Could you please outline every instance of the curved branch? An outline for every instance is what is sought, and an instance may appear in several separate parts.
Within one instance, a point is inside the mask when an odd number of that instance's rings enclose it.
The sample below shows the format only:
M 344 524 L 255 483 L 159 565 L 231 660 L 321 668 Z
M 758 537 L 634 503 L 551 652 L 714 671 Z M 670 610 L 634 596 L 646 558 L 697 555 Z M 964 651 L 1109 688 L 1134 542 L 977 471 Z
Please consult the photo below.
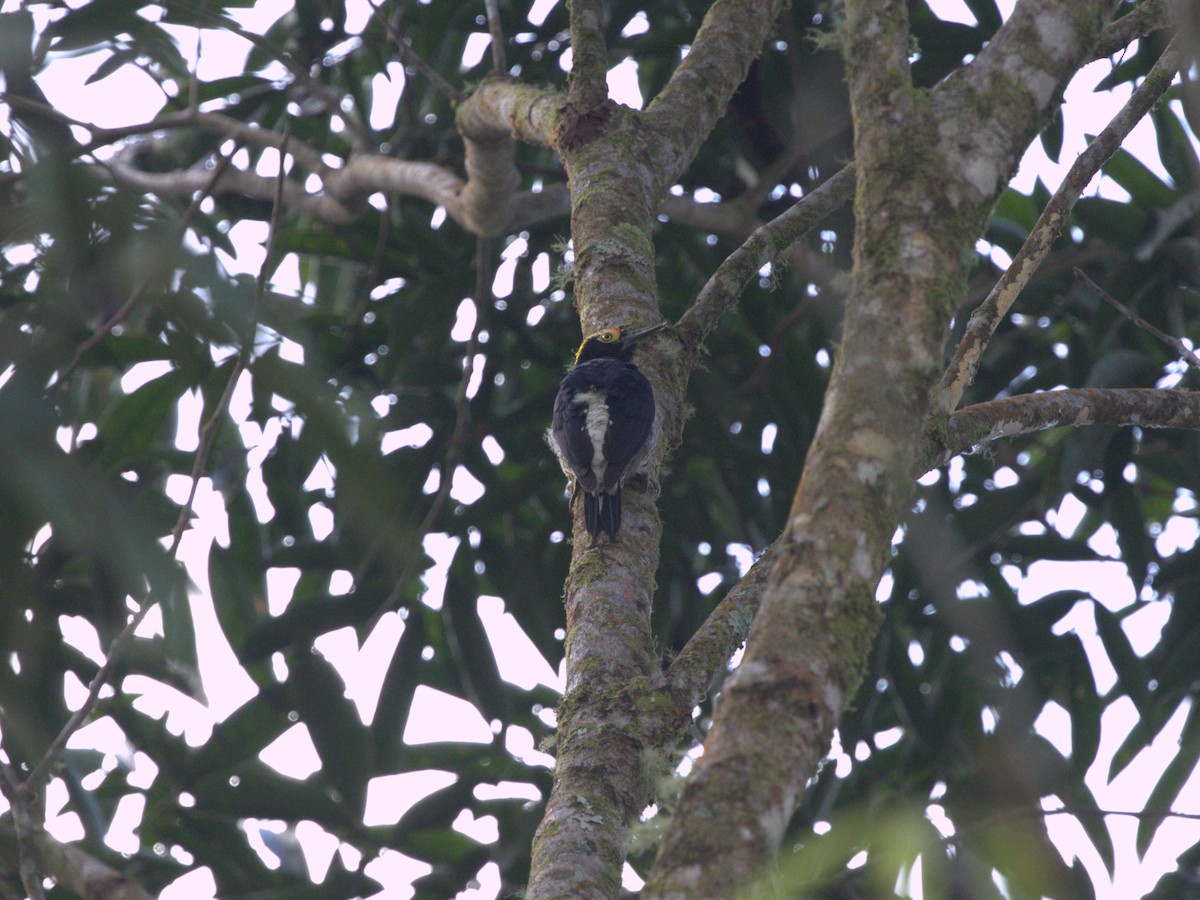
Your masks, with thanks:
M 927 433 L 916 468 L 918 474 L 943 465 L 955 456 L 1003 437 L 1012 437 L 1057 427 L 1097 425 L 1200 429 L 1200 392 L 1156 389 L 1116 389 L 1080 388 L 1023 395 L 973 405 L 952 413 L 945 421 L 944 434 Z
M 113 161 L 101 167 L 118 185 L 164 197 L 190 197 L 206 187 L 211 178 L 211 172 L 197 167 L 165 173 L 146 172 L 126 163 Z M 301 185 L 289 179 L 285 182 L 282 193 L 283 203 L 287 207 L 334 225 L 343 225 L 355 221 L 362 211 L 348 208 L 333 197 L 325 193 L 309 194 Z M 233 193 L 260 200 L 270 200 L 275 194 L 275 179 L 231 167 L 223 173 L 211 189 L 214 196 Z
M 966 331 L 941 382 L 943 408 L 950 411 L 956 407 L 964 391 L 974 381 L 984 352 L 994 332 L 1038 267 L 1048 254 L 1075 204 L 1091 179 L 1119 147 L 1122 141 L 1159 98 L 1170 84 L 1179 65 L 1180 55 L 1173 44 L 1162 56 L 1122 109 L 1074 162 L 1062 183 L 1046 206 L 1025 242 L 989 295 L 972 315 Z
M 555 131 L 566 99 L 564 94 L 524 84 L 506 76 L 486 79 L 458 108 L 455 119 L 465 140 L 492 139 L 504 134 L 527 143 L 553 148 Z
M 293 178 L 283 183 L 283 205 L 335 226 L 355 221 L 368 210 L 367 198 L 376 191 L 418 197 L 446 209 L 448 215 L 470 233 L 487 236 L 501 233 L 515 222 L 526 225 L 563 215 L 569 210 L 569 202 L 556 192 L 516 193 L 519 177 L 513 163 L 513 137 L 539 144 L 549 144 L 564 96 L 500 79 L 488 80 L 458 108 L 458 124 L 466 146 L 467 181 L 447 168 L 433 163 L 403 160 L 376 153 L 353 154 L 342 169 L 329 167 L 312 149 L 289 141 L 286 148 L 310 171 L 320 176 L 320 186 L 311 190 Z M 114 181 L 129 188 L 169 197 L 189 196 L 208 187 L 217 195 L 230 192 L 265 201 L 276 196 L 277 179 L 230 167 L 212 184 L 212 171 L 198 167 L 164 173 L 143 171 L 119 158 L 102 166 Z M 166 118 L 166 128 L 193 124 L 256 145 L 283 148 L 282 135 L 238 124 L 219 114 L 185 114 Z M 164 127 L 162 119 L 133 128 L 97 132 L 114 139 Z
M 84 151 L 90 151 L 126 138 L 153 132 L 186 128 L 196 128 L 227 137 L 241 144 L 254 147 L 271 148 L 282 151 L 286 143 L 287 151 L 303 167 L 316 175 L 329 171 L 329 166 L 323 161 L 319 152 L 293 138 L 288 138 L 282 133 L 246 123 L 220 113 L 189 110 L 160 116 L 144 123 L 116 128 L 101 128 L 85 123 L 71 120 L 71 124 L 78 125 L 90 131 L 93 139 Z
M 457 197 L 460 220 L 471 223 L 476 234 L 491 238 L 502 234 L 511 218 L 511 206 L 520 178 L 515 163 L 515 144 L 511 130 L 503 121 L 497 122 L 483 102 L 483 86 L 458 108 L 456 118 L 460 134 L 464 137 L 467 182 Z M 503 84 L 512 83 L 504 79 Z

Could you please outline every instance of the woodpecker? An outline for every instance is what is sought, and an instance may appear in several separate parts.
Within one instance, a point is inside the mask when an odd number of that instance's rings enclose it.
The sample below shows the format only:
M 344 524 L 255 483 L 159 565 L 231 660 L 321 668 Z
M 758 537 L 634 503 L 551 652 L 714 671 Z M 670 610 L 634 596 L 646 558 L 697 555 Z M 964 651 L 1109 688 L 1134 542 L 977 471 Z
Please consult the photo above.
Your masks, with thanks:
M 614 541 L 621 524 L 621 488 L 626 478 L 642 468 L 656 444 L 655 401 L 651 385 L 631 360 L 636 344 L 663 328 L 666 323 L 624 336 L 620 327 L 611 327 L 587 336 L 576 352 L 574 364 L 560 384 L 547 438 L 566 476 L 573 481 L 572 504 L 577 495 L 583 493 L 585 523 L 593 545 L 603 531 Z

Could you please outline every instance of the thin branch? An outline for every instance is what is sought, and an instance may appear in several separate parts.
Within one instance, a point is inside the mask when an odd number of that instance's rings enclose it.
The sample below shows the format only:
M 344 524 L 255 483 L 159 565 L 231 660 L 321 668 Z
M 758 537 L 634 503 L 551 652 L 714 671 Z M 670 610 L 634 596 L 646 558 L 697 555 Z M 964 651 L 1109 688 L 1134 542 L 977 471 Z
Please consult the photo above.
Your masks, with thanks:
M 763 44 L 785 4 L 780 0 L 756 0 L 749 2 L 716 1 L 708 9 L 687 54 L 662 90 L 648 105 L 643 116 L 660 143 L 654 155 L 660 162 L 657 187 L 663 195 L 693 159 L 700 145 L 709 135 L 736 89 L 744 80 L 751 64 L 761 53 Z
M 494 74 L 501 74 L 507 72 L 506 49 L 506 40 L 497 0 L 485 0 L 487 18 L 492 45 L 491 50 Z
M 426 77 L 434 87 L 456 105 L 464 99 L 464 95 L 448 82 L 411 47 L 383 11 L 371 2 L 372 14 L 379 20 L 385 29 L 404 66 L 411 67 Z
M 172 532 L 172 541 L 168 551 L 169 559 L 175 559 L 187 524 L 191 517 L 195 496 L 219 427 L 228 409 L 234 388 L 253 351 L 253 338 L 256 328 L 258 304 L 265 289 L 267 267 L 271 257 L 281 207 L 282 186 L 285 180 L 286 143 L 280 161 L 277 182 L 279 186 L 270 224 L 264 261 L 258 274 L 257 287 L 247 335 L 222 395 L 212 415 L 202 427 L 191 474 L 191 485 L 188 498 L 181 508 Z M 109 647 L 105 661 L 89 684 L 88 694 L 81 706 L 73 713 L 25 781 L 29 788 L 36 789 L 46 777 L 69 739 L 90 715 L 136 631 L 155 604 L 148 596 Z
M 1076 267 L 1074 273 L 1076 279 L 1089 286 L 1097 292 L 1101 298 L 1113 306 L 1137 326 L 1174 349 L 1193 367 L 1200 369 L 1200 358 L 1179 339 L 1164 332 L 1143 318 L 1139 314 L 1127 307 L 1098 285 L 1080 269 Z
M 345 124 L 355 146 L 360 151 L 371 147 L 373 143 L 370 132 L 353 109 L 343 109 L 342 96 L 327 85 L 313 77 L 301 63 L 262 36 L 243 28 L 227 16 L 209 14 L 214 23 L 213 27 L 224 29 L 250 42 L 254 47 L 267 53 L 286 67 L 299 85 L 320 100 L 328 113 L 341 119 Z M 196 11 L 206 12 L 197 6 Z
M 1145 0 L 1127 14 L 1113 21 L 1105 28 L 1093 50 L 1093 59 L 1099 59 L 1110 57 L 1127 49 L 1129 44 L 1171 24 L 1172 11 L 1167 0 Z
M 996 825 L 1015 819 L 1039 819 L 1054 816 L 1068 815 L 1077 818 L 1086 818 L 1116 816 L 1134 818 L 1140 820 L 1152 820 L 1170 818 L 1194 821 L 1200 820 L 1200 814 L 1181 812 L 1170 809 L 1148 808 L 1138 811 L 1126 810 L 1095 809 L 1079 806 L 1065 805 L 1055 809 L 1043 809 L 1039 807 L 1030 807 L 1010 808 L 986 817 L 975 823 L 965 825 L 944 840 L 947 845 L 960 845 L 970 836 L 987 830 Z
M 379 216 L 379 225 L 369 267 L 364 282 L 366 288 L 346 322 L 346 329 L 353 330 L 360 325 L 370 306 L 372 285 L 378 285 L 382 280 L 382 267 L 387 251 L 391 231 L 390 204 Z
M 1046 206 L 1026 241 L 987 298 L 972 315 L 965 334 L 942 380 L 941 387 L 943 409 L 952 410 L 958 405 L 963 393 L 974 381 L 984 352 L 994 332 L 1050 250 L 1072 209 L 1089 182 L 1119 147 L 1126 136 L 1158 100 L 1170 84 L 1179 65 L 1181 56 L 1173 43 L 1164 53 L 1122 109 L 1075 161 L 1063 182 Z
M 716 326 L 722 317 L 734 307 L 741 292 L 749 281 L 766 263 L 770 262 L 844 203 L 852 194 L 855 184 L 854 166 L 848 165 L 779 216 L 755 230 L 741 246 L 723 261 L 701 290 L 696 300 L 680 320 L 674 330 L 687 347 L 695 350 Z
M 1172 238 L 1181 226 L 1191 222 L 1200 212 L 1200 191 L 1193 191 L 1182 196 L 1168 208 L 1154 211 L 1153 223 L 1148 235 L 1143 238 L 1136 247 L 1134 253 L 1135 260 L 1142 263 L 1149 262 L 1166 242 Z
M 944 464 L 957 455 L 1001 438 L 1018 436 L 1057 427 L 1092 425 L 1133 426 L 1148 428 L 1200 429 L 1200 392 L 1175 390 L 1120 388 L 1109 389 L 1079 388 L 1020 395 L 969 406 L 950 414 L 943 429 L 933 424 L 928 428 L 914 473 L 918 475 Z
M 79 126 L 90 130 L 91 126 L 73 118 L 48 104 L 13 93 L 0 91 L 0 103 L 4 103 L 16 110 L 35 113 L 67 126 Z
M 6 103 L 14 108 L 36 113 L 70 127 L 85 129 L 91 136 L 90 143 L 81 147 L 81 153 L 89 154 L 99 148 L 127 138 L 148 133 L 186 128 L 196 128 L 225 136 L 244 145 L 280 149 L 285 141 L 281 133 L 259 127 L 216 112 L 200 112 L 192 108 L 159 116 L 145 122 L 125 126 L 105 128 L 74 118 L 49 105 L 10 93 L 0 92 L 0 102 Z M 329 170 L 320 153 L 304 144 L 293 141 L 289 143 L 290 152 L 294 159 L 310 172 L 321 174 Z
M 150 132 L 187 128 L 196 128 L 225 136 L 243 145 L 282 150 L 285 143 L 292 158 L 310 172 L 320 175 L 330 170 L 318 151 L 279 132 L 246 123 L 220 113 L 189 110 L 163 115 L 144 123 L 114 128 L 106 128 L 75 122 L 91 132 L 93 141 L 84 149 L 88 151 L 129 137 Z

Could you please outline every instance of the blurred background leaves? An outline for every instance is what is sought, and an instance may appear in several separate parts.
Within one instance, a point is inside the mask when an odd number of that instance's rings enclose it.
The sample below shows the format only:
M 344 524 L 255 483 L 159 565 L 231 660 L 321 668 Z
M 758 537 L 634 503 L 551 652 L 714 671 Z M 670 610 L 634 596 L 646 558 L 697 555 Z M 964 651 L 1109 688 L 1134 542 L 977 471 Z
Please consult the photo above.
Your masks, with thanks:
M 86 848 L 157 891 L 196 867 L 209 867 L 219 895 L 358 897 L 380 889 L 362 865 L 390 849 L 426 865 L 416 895 L 441 899 L 468 888 L 488 863 L 505 893 L 525 884 L 530 840 L 551 775 L 532 747 L 552 737 L 554 690 L 513 684 L 480 610 L 495 596 L 553 668 L 561 662 L 569 522 L 561 476 L 542 439 L 558 380 L 581 335 L 568 295 L 556 285 L 567 221 L 549 222 L 484 246 L 416 200 L 392 197 L 338 229 L 285 210 L 266 267 L 278 284 L 256 305 L 253 278 L 226 265 L 248 232 L 262 238 L 270 204 L 222 191 L 184 223 L 186 203 L 114 188 L 34 80 L 65 55 L 95 52 L 97 83 L 131 65 L 164 87 L 163 114 L 197 101 L 343 161 L 352 150 L 345 119 L 356 119 L 374 151 L 459 166 L 462 152 L 447 99 L 411 70 L 394 110 L 378 110 L 375 95 L 399 73 L 381 16 L 429 63 L 465 90 L 486 71 L 461 62 L 486 30 L 482 4 L 399 3 L 372 17 L 339 0 L 299 2 L 252 44 L 243 74 L 189 84 L 187 26 L 228 27 L 245 4 L 97 0 L 0 17 L 9 128 L 0 129 L 0 691 L 2 750 L 15 765 L 35 765 L 98 664 L 63 633 L 84 623 L 106 648 L 134 602 L 161 601 L 161 625 L 134 644 L 97 716 L 120 727 L 127 753 L 68 752 L 57 772 Z M 1200 545 L 1196 540 L 1200 445 L 1191 433 L 1088 429 L 1010 440 L 925 478 L 878 595 L 888 616 L 860 695 L 839 729 L 839 743 L 796 816 L 781 873 L 791 894 L 887 897 L 920 858 L 925 896 L 995 896 L 994 871 L 1012 896 L 1091 896 L 1096 871 L 1064 859 L 1048 840 L 1045 809 L 1069 809 L 1105 870 L 1115 866 L 1113 835 L 1085 777 L 1116 778 L 1182 713 L 1179 749 L 1153 789 L 1136 850 L 1144 855 L 1200 758 L 1193 699 L 1200 624 Z M 854 231 L 847 206 L 744 294 L 741 310 L 713 338 L 688 395 L 696 410 L 662 480 L 663 541 L 653 624 L 663 658 L 678 650 L 782 525 L 822 404 Z M 1123 151 L 1104 170 L 1114 190 L 1082 198 L 1058 247 L 994 339 L 968 402 L 1062 386 L 1197 386 L 1175 355 L 1074 281 L 1075 266 L 1168 334 L 1200 334 L 1191 82 L 1177 86 L 1150 119 L 1168 178 Z M 753 219 L 769 219 L 838 170 L 852 151 L 839 56 L 828 44 L 836 4 L 797 0 L 675 194 L 729 211 L 725 229 L 698 229 L 663 216 L 656 240 L 662 313 L 677 319 Z M 214 415 L 248 333 L 251 361 L 218 425 L 206 470 L 222 521 L 205 565 L 208 593 L 186 596 L 187 571 L 164 550 L 192 473 L 198 424 Z M 611 63 L 633 57 L 644 98 L 662 87 L 708 4 L 613 2 L 606 5 Z M 137 675 L 206 703 L 196 628 L 207 603 L 253 695 L 199 738 L 137 699 Z M 975 0 L 973 26 L 941 21 L 921 2 L 910 3 L 920 84 L 934 85 L 985 44 L 1001 19 L 992 0 Z M 500 4 L 513 73 L 532 84 L 562 85 L 567 13 L 561 2 L 532 22 L 525 4 Z M 377 708 L 367 714 L 349 697 L 348 674 L 313 644 L 345 628 L 363 645 L 389 596 L 400 605 Z M 1042 183 L 1003 195 L 984 238 L 959 324 L 1021 243 L 1049 195 Z M 489 728 L 491 740 L 406 741 L 414 699 L 430 688 L 470 705 Z M 364 824 L 373 779 L 437 770 L 453 777 L 387 825 Z M 138 144 L 147 169 L 205 166 L 223 140 L 199 129 L 171 129 Z M 282 775 L 259 755 L 282 735 L 303 725 L 320 764 L 307 778 Z M 344 849 L 317 875 L 286 848 L 313 822 Z M 1163 43 L 1154 35 L 1120 60 L 1102 86 L 1119 89 L 1146 72 Z M 523 188 L 557 183 L 562 171 L 547 150 L 519 148 Z M 105 838 L 128 797 L 142 804 L 135 852 L 117 852 Z M 1101 755 L 1103 716 L 1118 707 L 1137 722 L 1112 757 Z M 1194 847 L 1153 896 L 1197 896 Z M 1033 568 L 1048 561 L 1077 566 L 1059 579 L 1043 590 Z M 1063 122 L 1057 119 L 1040 141 L 1051 159 L 1062 153 Z M 454 446 L 464 365 L 469 376 L 464 437 Z M 495 830 L 491 840 L 462 833 L 463 811 Z M 475 290 L 479 264 L 497 272 L 486 297 Z M 299 574 L 281 599 L 273 581 L 282 570 Z M 313 96 L 316 83 L 340 100 L 336 112 Z M 257 166 L 264 151 L 243 147 L 238 165 Z M 644 870 L 653 846 L 631 858 Z

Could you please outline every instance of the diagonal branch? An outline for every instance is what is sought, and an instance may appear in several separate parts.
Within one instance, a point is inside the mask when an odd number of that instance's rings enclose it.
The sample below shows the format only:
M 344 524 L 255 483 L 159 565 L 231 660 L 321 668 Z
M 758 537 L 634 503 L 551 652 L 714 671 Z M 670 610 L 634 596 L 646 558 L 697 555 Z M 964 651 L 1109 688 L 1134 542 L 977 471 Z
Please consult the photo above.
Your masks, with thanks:
M 1181 340 L 1164 332 L 1146 320 L 1133 310 L 1123 304 L 1098 285 L 1079 268 L 1074 268 L 1075 278 L 1090 287 L 1097 292 L 1099 296 L 1119 311 L 1135 325 L 1174 349 L 1193 367 L 1200 369 L 1200 357 Z
M 784 4 L 781 0 L 752 0 L 748 2 L 718 0 L 709 8 L 687 54 L 662 90 L 645 109 L 644 119 L 657 138 L 656 156 L 662 163 L 657 173 L 657 195 L 661 197 L 691 162 L 700 146 L 724 113 L 729 100 L 745 78 L 751 64 L 758 55 Z
M 1092 178 L 1119 147 L 1122 141 L 1170 85 L 1180 61 L 1180 55 L 1173 44 L 1162 56 L 1123 108 L 1074 162 L 1065 179 L 1046 206 L 1026 241 L 989 295 L 972 315 L 966 331 L 943 377 L 941 385 L 943 409 L 952 410 L 958 405 L 963 393 L 974 381 L 984 352 L 994 332 L 1038 267 L 1049 253 L 1073 207 Z
M 381 22 L 404 65 L 411 66 L 425 76 L 437 90 L 456 104 L 462 101 L 463 95 L 415 51 L 400 33 L 387 15 L 374 3 L 370 3 L 373 16 Z
M 749 570 L 730 590 L 671 663 L 665 674 L 665 687 L 671 696 L 679 698 L 681 706 L 690 709 L 703 700 L 716 675 L 722 671 L 735 651 L 744 641 L 757 610 L 769 571 L 776 559 L 774 543 L 754 563 Z M 679 732 L 668 732 L 672 738 Z
M 723 261 L 701 290 L 696 300 L 679 321 L 675 332 L 686 346 L 695 350 L 715 328 L 722 317 L 732 309 L 745 286 L 764 265 L 772 261 L 849 199 L 854 187 L 854 168 L 851 163 L 773 220 L 757 228 L 742 245 Z

